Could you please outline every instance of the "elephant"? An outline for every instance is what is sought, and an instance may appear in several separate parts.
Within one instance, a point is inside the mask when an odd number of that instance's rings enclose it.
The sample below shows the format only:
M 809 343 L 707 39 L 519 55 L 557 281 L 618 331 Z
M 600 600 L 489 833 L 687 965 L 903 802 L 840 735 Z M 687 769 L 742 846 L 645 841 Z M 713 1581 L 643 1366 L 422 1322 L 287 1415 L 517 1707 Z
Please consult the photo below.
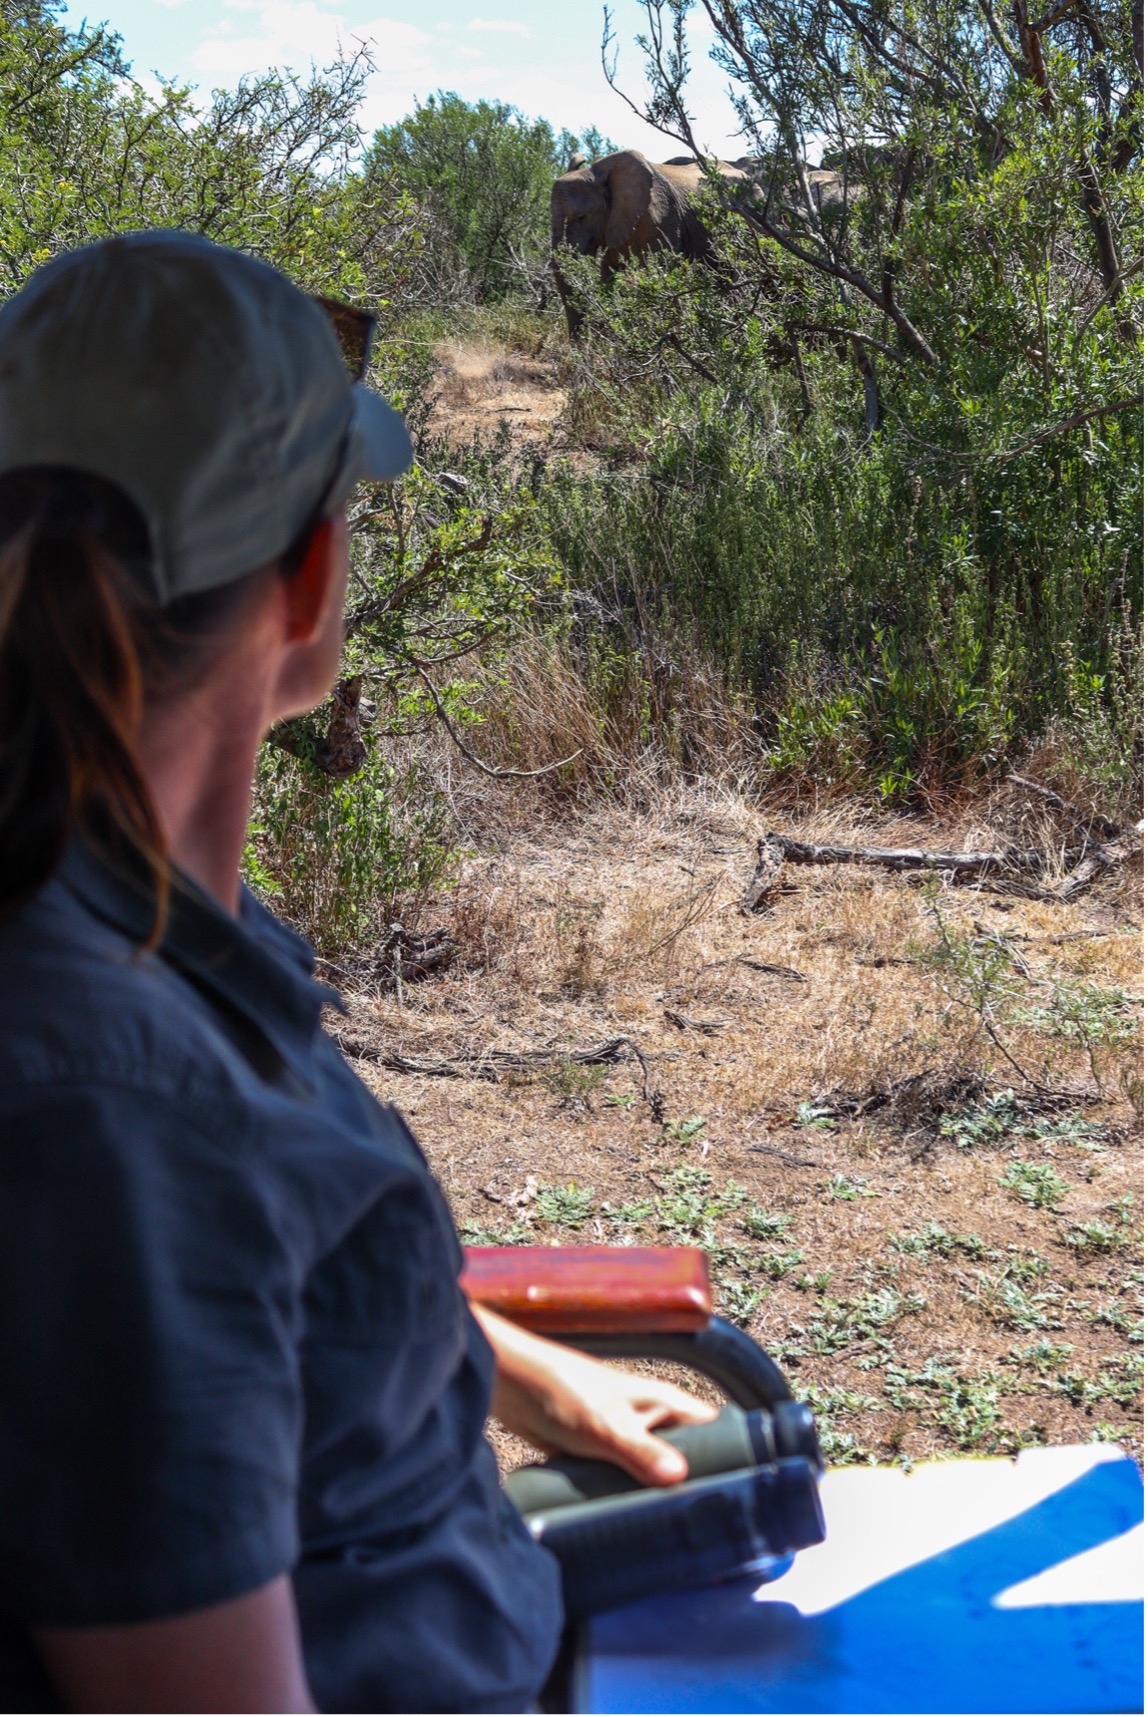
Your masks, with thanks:
M 764 201 L 767 208 L 772 194 L 776 195 L 787 216 L 801 222 L 808 221 L 810 205 L 818 216 L 844 208 L 846 200 L 846 182 L 841 172 L 825 161 L 819 169 L 806 164 L 802 170 L 809 197 L 808 204 L 797 186 L 795 174 L 781 184 L 779 192 L 772 189 L 775 164 L 771 158 L 755 157 L 742 157 L 734 164 L 754 183 L 757 201 Z M 855 200 L 857 192 L 855 186 L 849 193 L 849 201 Z
M 706 175 L 694 160 L 683 158 L 657 165 L 635 149 L 626 149 L 588 165 L 573 165 L 553 184 L 551 196 L 551 242 L 555 253 L 566 243 L 583 255 L 600 256 L 601 279 L 606 283 L 629 258 L 640 259 L 656 250 L 669 250 L 699 261 L 714 261 L 711 239 L 690 202 L 706 182 Z M 572 337 L 576 336 L 580 320 L 555 256 L 554 271 Z M 748 175 L 739 168 L 720 161 L 715 165 L 724 181 L 748 183 Z

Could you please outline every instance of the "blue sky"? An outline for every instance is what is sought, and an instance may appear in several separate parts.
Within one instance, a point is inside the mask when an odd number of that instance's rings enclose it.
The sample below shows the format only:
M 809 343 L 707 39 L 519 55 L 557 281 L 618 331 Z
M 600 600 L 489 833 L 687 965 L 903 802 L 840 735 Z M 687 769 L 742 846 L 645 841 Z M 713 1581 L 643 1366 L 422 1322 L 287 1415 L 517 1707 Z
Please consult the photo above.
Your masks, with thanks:
M 592 124 L 623 146 L 634 145 L 660 160 L 681 150 L 637 119 L 606 83 L 600 66 L 601 7 L 592 0 L 306 0 L 88 0 L 84 5 L 71 2 L 69 17 L 105 20 L 122 35 L 126 53 L 142 81 L 152 72 L 207 88 L 233 85 L 241 75 L 283 65 L 299 70 L 333 59 L 339 43 L 371 42 L 376 64 L 363 115 L 369 127 L 399 118 L 437 88 L 455 90 L 467 99 L 499 98 L 578 133 Z M 730 134 L 735 124 L 720 74 L 708 60 L 705 27 L 697 23 L 691 89 L 699 142 L 717 154 L 737 156 L 744 148 Z M 643 22 L 638 0 L 617 0 L 613 8 L 625 83 L 636 94 L 640 91 L 639 56 L 631 40 Z

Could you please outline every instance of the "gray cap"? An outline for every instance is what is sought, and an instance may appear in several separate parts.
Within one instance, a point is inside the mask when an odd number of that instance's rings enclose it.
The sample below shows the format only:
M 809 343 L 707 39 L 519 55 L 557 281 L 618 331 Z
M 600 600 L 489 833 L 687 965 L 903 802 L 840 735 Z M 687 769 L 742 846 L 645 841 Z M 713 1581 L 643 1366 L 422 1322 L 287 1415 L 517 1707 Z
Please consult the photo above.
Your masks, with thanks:
M 35 465 L 68 466 L 117 483 L 138 507 L 150 528 L 152 589 L 161 603 L 223 584 L 282 555 L 320 508 L 332 513 L 361 479 L 394 479 L 411 463 L 411 444 L 400 415 L 349 375 L 333 328 L 322 310 L 275 269 L 247 255 L 181 232 L 155 231 L 112 238 L 53 260 L 0 309 L 0 474 Z

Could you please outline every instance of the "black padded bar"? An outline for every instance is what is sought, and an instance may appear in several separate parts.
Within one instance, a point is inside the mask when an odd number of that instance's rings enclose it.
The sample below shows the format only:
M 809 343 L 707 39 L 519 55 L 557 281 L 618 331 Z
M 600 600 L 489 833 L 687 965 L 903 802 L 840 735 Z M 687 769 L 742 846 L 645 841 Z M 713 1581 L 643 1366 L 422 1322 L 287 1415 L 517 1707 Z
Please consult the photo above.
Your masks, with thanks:
M 552 1338 L 602 1358 L 663 1360 L 689 1367 L 714 1381 L 732 1402 L 745 1409 L 769 1408 L 794 1398 L 779 1367 L 747 1333 L 716 1316 L 700 1330 L 691 1332 L 581 1334 L 568 1336 L 552 1331 Z

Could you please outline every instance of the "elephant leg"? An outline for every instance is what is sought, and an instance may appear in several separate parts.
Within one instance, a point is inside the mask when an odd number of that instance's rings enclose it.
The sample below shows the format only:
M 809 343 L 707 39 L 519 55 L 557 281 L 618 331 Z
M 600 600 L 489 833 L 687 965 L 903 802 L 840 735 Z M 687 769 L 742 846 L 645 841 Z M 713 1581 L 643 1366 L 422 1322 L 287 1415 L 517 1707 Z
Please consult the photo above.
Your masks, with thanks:
M 565 313 L 569 337 L 572 342 L 579 338 L 584 318 L 582 313 L 575 301 L 574 296 L 560 266 L 556 255 L 552 254 L 550 261 L 550 270 Z

